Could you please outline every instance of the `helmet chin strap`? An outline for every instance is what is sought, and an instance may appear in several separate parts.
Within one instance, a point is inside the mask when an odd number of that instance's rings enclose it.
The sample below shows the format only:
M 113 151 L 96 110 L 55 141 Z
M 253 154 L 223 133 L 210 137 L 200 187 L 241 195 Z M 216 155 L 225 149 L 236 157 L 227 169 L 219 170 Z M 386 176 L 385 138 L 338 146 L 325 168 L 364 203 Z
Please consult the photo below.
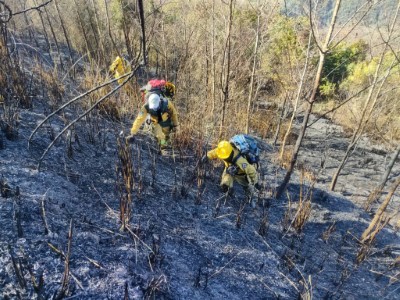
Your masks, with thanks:
M 232 163 L 234 152 L 235 151 L 232 151 L 229 156 L 229 157 L 225 159 L 223 160 L 229 163 Z

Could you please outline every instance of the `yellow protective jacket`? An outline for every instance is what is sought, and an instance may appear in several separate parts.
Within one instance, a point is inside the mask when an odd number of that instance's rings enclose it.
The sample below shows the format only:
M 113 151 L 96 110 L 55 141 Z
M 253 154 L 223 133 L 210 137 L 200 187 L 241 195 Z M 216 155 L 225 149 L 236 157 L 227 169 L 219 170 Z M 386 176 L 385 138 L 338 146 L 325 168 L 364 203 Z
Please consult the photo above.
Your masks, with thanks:
M 118 55 L 109 68 L 109 71 L 114 74 L 114 76 L 116 79 L 130 72 L 131 72 L 131 67 L 128 62 L 123 59 L 119 56 Z M 122 84 L 123 82 L 126 78 L 123 78 L 117 81 L 119 82 L 117 83 Z
M 162 105 L 161 110 L 159 116 L 150 115 L 151 122 L 154 124 L 158 124 L 162 127 L 169 127 L 178 126 L 178 118 L 177 111 L 175 107 L 171 101 L 166 100 L 162 100 Z M 144 104 L 141 108 L 139 113 L 132 126 L 130 132 L 132 136 L 137 133 L 141 126 L 145 121 L 149 112 L 148 104 Z
M 249 182 L 249 184 L 253 185 L 257 183 L 258 181 L 258 176 L 256 168 L 251 164 L 248 162 L 246 158 L 240 155 L 238 150 L 234 148 L 234 151 L 233 158 L 236 158 L 239 154 L 239 156 L 236 161 L 235 165 L 238 167 L 238 171 L 237 176 L 247 176 L 247 178 Z M 216 148 L 207 152 L 207 157 L 210 159 L 217 159 L 218 157 L 216 152 Z M 233 164 L 227 160 L 223 160 L 226 168 Z

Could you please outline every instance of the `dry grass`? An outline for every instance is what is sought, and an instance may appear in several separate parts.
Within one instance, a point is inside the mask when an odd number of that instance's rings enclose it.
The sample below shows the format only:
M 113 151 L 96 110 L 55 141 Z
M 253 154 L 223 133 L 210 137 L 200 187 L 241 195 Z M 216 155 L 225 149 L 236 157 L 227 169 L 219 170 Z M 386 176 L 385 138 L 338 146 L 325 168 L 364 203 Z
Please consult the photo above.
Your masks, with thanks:
M 28 95 L 25 84 L 27 83 L 27 79 L 21 70 L 19 64 L 10 58 L 5 50 L 3 37 L 0 36 L 0 59 L 2 62 L 0 68 L 0 104 L 2 104 L 0 119 L 0 129 L 4 132 L 7 139 L 14 140 L 18 137 L 19 115 L 19 111 L 20 107 L 26 108 L 30 108 L 32 104 L 31 99 Z
M 145 290 L 144 297 L 145 300 L 157 299 L 157 295 L 163 292 L 167 283 L 167 278 L 163 275 L 161 275 L 157 278 L 153 277 L 148 284 Z
M 142 104 L 139 94 L 139 86 L 133 78 L 132 80 L 119 89 L 117 93 L 112 95 L 98 106 L 98 112 L 102 115 L 114 121 L 119 121 L 123 118 L 130 117 L 136 113 L 135 109 L 141 106 Z M 101 69 L 97 68 L 92 70 L 87 70 L 84 75 L 82 83 L 83 90 L 88 90 L 109 80 L 108 76 L 104 76 Z M 109 93 L 115 86 L 109 85 L 93 92 L 89 96 L 89 101 L 85 101 L 84 108 L 87 108 L 94 104 L 97 100 Z M 135 88 L 137 92 L 133 92 Z
M 272 138 L 276 130 L 277 122 L 277 115 L 275 111 L 263 111 L 259 110 L 261 111 L 255 111 L 252 115 L 250 119 L 250 128 L 258 135 L 263 138 Z
M 292 227 L 298 234 L 302 231 L 310 216 L 312 211 L 312 207 L 311 203 L 313 192 L 314 185 L 316 181 L 314 173 L 306 168 L 302 166 L 300 176 L 300 189 L 299 191 L 297 204 L 294 208 L 293 202 L 290 195 L 288 193 L 288 201 L 289 199 L 288 207 L 285 213 L 284 221 L 283 222 L 285 231 L 289 232 Z
M 280 166 L 285 169 L 287 169 L 289 168 L 293 153 L 293 150 L 291 149 L 286 148 L 283 153 L 281 158 L 277 153 L 277 157 L 275 159 Z
M 42 66 L 36 64 L 34 71 L 39 75 L 41 91 L 47 94 L 47 98 L 49 101 L 50 106 L 54 109 L 58 107 L 62 103 L 62 99 L 65 93 L 65 87 L 63 83 L 59 78 L 59 73 L 58 75 L 57 69 L 50 71 L 45 70 Z
M 117 185 L 120 195 L 120 214 L 121 230 L 123 230 L 129 225 L 129 221 L 132 213 L 132 191 L 134 182 L 133 181 L 133 175 L 132 152 L 131 148 L 124 139 L 119 138 L 117 142 L 118 148 L 118 154 L 119 162 L 116 167 L 117 179 Z
M 285 213 L 284 220 L 283 219 L 284 228 L 285 232 L 289 232 L 293 228 L 297 233 L 301 232 L 310 216 L 312 209 L 311 200 L 305 200 L 300 198 L 296 205 L 295 208 L 288 194 L 289 201 L 287 209 Z
M 300 296 L 302 300 L 312 300 L 313 298 L 313 292 L 312 279 L 310 274 L 307 280 L 302 276 L 302 280 L 300 280 L 300 282 L 303 288 L 303 290 Z
M 389 222 L 391 218 L 386 211 L 389 204 L 397 188 L 400 184 L 400 178 L 398 178 L 392 185 L 389 190 L 389 192 L 385 199 L 380 206 L 375 214 L 374 218 L 371 221 L 368 227 L 362 234 L 360 240 L 361 246 L 358 252 L 356 259 L 357 263 L 360 263 L 365 260 L 369 252 L 371 247 L 376 239 L 376 237 L 383 229 Z
M 327 243 L 332 233 L 335 232 L 336 228 L 336 221 L 335 221 L 326 229 L 328 230 L 325 230 L 322 236 L 323 240 Z

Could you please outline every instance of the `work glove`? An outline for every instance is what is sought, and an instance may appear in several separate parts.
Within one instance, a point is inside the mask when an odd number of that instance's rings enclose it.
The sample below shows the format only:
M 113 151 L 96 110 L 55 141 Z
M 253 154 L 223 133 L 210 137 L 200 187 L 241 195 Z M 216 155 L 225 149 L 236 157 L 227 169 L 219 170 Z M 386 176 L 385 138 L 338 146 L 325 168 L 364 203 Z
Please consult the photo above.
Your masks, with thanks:
M 135 138 L 135 136 L 133 135 L 128 135 L 126 138 L 126 142 L 130 144 L 134 142 Z
M 226 173 L 232 176 L 238 175 L 237 174 L 238 170 L 237 166 L 233 165 L 231 165 L 226 169 Z

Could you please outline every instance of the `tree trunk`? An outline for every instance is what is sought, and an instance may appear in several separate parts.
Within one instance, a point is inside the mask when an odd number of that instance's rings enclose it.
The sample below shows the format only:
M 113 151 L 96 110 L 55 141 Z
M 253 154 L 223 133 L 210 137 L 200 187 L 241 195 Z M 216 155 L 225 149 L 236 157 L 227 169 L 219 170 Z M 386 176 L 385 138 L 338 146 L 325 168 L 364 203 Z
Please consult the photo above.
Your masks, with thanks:
M 120 52 L 116 44 L 112 35 L 111 28 L 111 23 L 110 23 L 108 7 L 107 0 L 104 0 L 104 4 L 106 13 L 107 25 L 108 30 L 108 34 L 112 43 L 114 50 L 120 56 L 121 56 Z
M 308 48 L 307 46 L 306 60 L 304 66 L 303 71 L 298 89 L 297 93 L 294 107 L 292 115 L 287 129 L 283 139 L 282 142 L 280 152 L 280 160 L 282 160 L 287 139 L 291 131 L 294 119 L 296 116 L 299 101 L 302 93 L 305 80 L 305 77 L 307 72 L 309 60 L 309 56 L 311 45 L 312 34 L 311 29 L 309 35 Z
M 256 36 L 253 55 L 253 62 L 252 71 L 250 79 L 249 90 L 248 100 L 247 107 L 247 113 L 246 120 L 245 133 L 248 134 L 249 132 L 249 127 L 250 115 L 251 105 L 253 97 L 254 81 L 255 74 L 257 63 L 257 59 L 259 42 L 260 22 L 260 12 L 258 12 L 257 19 Z M 259 9 L 259 0 L 257 2 L 257 9 Z
M 295 165 L 305 133 L 310 115 L 311 115 L 313 105 L 316 99 L 316 95 L 319 88 L 320 84 L 325 57 L 331 42 L 331 38 L 334 28 L 336 24 L 337 15 L 341 4 L 341 0 L 336 0 L 335 8 L 332 15 L 331 22 L 328 32 L 326 36 L 324 44 L 320 50 L 320 56 L 317 70 L 311 95 L 308 101 L 308 107 L 304 117 L 301 130 L 295 145 L 289 167 L 287 171 L 283 181 L 277 190 L 276 194 L 276 198 L 279 198 L 283 193 L 289 181 Z M 310 23 L 311 29 L 314 24 Z M 310 15 L 312 13 L 310 10 Z
M 400 184 L 400 177 L 398 177 L 391 187 L 389 192 L 383 203 L 381 205 L 375 215 L 373 219 L 370 223 L 368 227 L 363 233 L 361 237 L 361 242 L 363 243 L 367 241 L 370 237 L 370 234 L 373 232 L 375 227 L 379 226 L 380 222 L 382 219 L 383 215 L 385 212 L 397 188 Z
M 80 9 L 76 1 L 77 0 L 73 0 L 76 8 L 77 10 L 77 15 L 79 20 L 79 24 L 81 28 L 85 43 L 87 53 L 88 53 L 89 60 L 91 60 L 91 54 L 92 50 L 89 45 L 89 41 L 88 40 L 87 35 L 80 11 Z
M 141 29 L 142 37 L 141 35 L 142 42 L 142 46 L 143 62 L 145 66 L 147 65 L 146 48 L 146 41 L 145 26 L 144 9 L 143 4 L 143 0 L 138 0 L 138 8 L 140 19 Z
M 287 116 L 286 115 L 285 113 L 287 109 L 286 108 L 286 104 L 289 97 L 286 91 L 285 95 L 283 105 L 281 109 L 280 108 L 280 112 L 278 120 L 277 128 L 276 128 L 272 144 L 275 148 L 276 146 L 276 144 L 279 137 L 279 134 L 283 119 Z M 279 113 L 279 110 L 278 111 Z
M 61 69 L 64 70 L 64 66 L 60 49 L 58 41 L 54 31 L 53 25 L 52 25 L 50 17 L 47 9 L 45 5 L 43 8 L 46 14 L 47 20 L 49 24 L 50 30 L 52 34 L 54 42 L 56 46 L 57 51 L 60 62 Z
M 163 48 L 163 56 L 164 72 L 164 76 L 167 80 L 169 76 L 168 60 L 168 56 L 167 45 L 165 35 L 166 35 L 165 30 L 164 21 L 164 17 L 161 21 L 162 38 Z
M 51 58 L 51 48 L 49 40 L 48 35 L 44 21 L 41 10 L 39 10 L 38 13 L 39 17 L 41 21 L 43 32 L 44 34 L 47 47 L 47 50 Z M 37 1 L 35 0 L 34 3 L 36 7 L 37 5 Z
M 126 50 L 128 55 L 130 59 L 133 59 L 133 55 L 131 43 L 130 38 L 130 28 L 132 23 L 127 21 L 125 9 L 124 9 L 122 1 L 120 3 L 121 7 L 122 17 L 123 27 L 122 25 L 125 42 Z
M 212 7 L 212 13 L 211 11 L 212 17 L 212 24 L 211 51 L 211 69 L 212 67 L 211 76 L 212 80 L 211 85 L 211 98 L 212 102 L 211 115 L 211 119 L 214 120 L 215 110 L 216 94 L 215 96 L 216 86 L 216 73 L 215 52 L 215 4 L 215 0 L 213 0 Z
M 224 58 L 222 63 L 221 82 L 221 89 L 222 107 L 220 124 L 219 135 L 219 139 L 221 139 L 225 121 L 226 108 L 229 97 L 230 72 L 231 60 L 231 32 L 233 20 L 233 6 L 234 0 L 230 0 L 229 7 L 229 20 L 228 29 L 225 48 L 224 53 L 223 52 Z M 224 73 L 225 61 L 226 56 L 226 70 Z
M 60 13 L 59 7 L 57 3 L 57 0 L 54 1 L 54 2 L 56 9 L 58 15 L 60 20 L 60 24 L 64 34 L 68 48 L 69 54 L 70 62 L 71 66 L 73 64 L 72 53 L 72 49 L 71 45 L 63 19 Z
M 92 7 L 94 14 L 96 22 L 97 32 L 98 37 L 100 45 L 101 45 L 100 54 L 101 61 L 104 62 L 105 58 L 105 55 L 106 51 L 103 39 L 103 35 L 101 31 L 99 18 L 98 13 L 97 14 L 98 9 L 94 1 L 95 0 L 91 0 Z
M 26 26 L 27 27 L 30 40 L 30 44 L 31 43 L 34 41 L 37 48 L 39 48 L 39 44 L 32 29 L 32 22 L 29 22 L 28 18 L 27 13 L 23 13 L 23 18 L 25 22 Z M 25 10 L 26 8 L 26 3 L 25 1 L 21 2 L 21 0 L 20 1 L 20 2 L 22 10 Z
M 382 178 L 380 183 L 370 194 L 367 200 L 366 205 L 366 210 L 369 211 L 370 209 L 371 204 L 376 200 L 378 200 L 387 182 L 392 170 L 395 163 L 399 155 L 400 151 L 400 144 L 399 144 L 393 155 L 393 156 Z
M 93 25 L 93 20 L 87 3 L 85 1 L 85 7 L 88 17 L 88 21 L 92 30 L 93 35 L 93 39 L 95 43 L 94 48 L 95 46 L 95 50 L 93 50 L 92 57 L 94 56 L 98 61 L 99 56 L 98 51 L 99 53 L 100 49 L 98 42 L 98 38 L 96 36 L 96 29 L 94 23 Z M 92 41 L 91 41 L 92 43 L 94 42 Z

